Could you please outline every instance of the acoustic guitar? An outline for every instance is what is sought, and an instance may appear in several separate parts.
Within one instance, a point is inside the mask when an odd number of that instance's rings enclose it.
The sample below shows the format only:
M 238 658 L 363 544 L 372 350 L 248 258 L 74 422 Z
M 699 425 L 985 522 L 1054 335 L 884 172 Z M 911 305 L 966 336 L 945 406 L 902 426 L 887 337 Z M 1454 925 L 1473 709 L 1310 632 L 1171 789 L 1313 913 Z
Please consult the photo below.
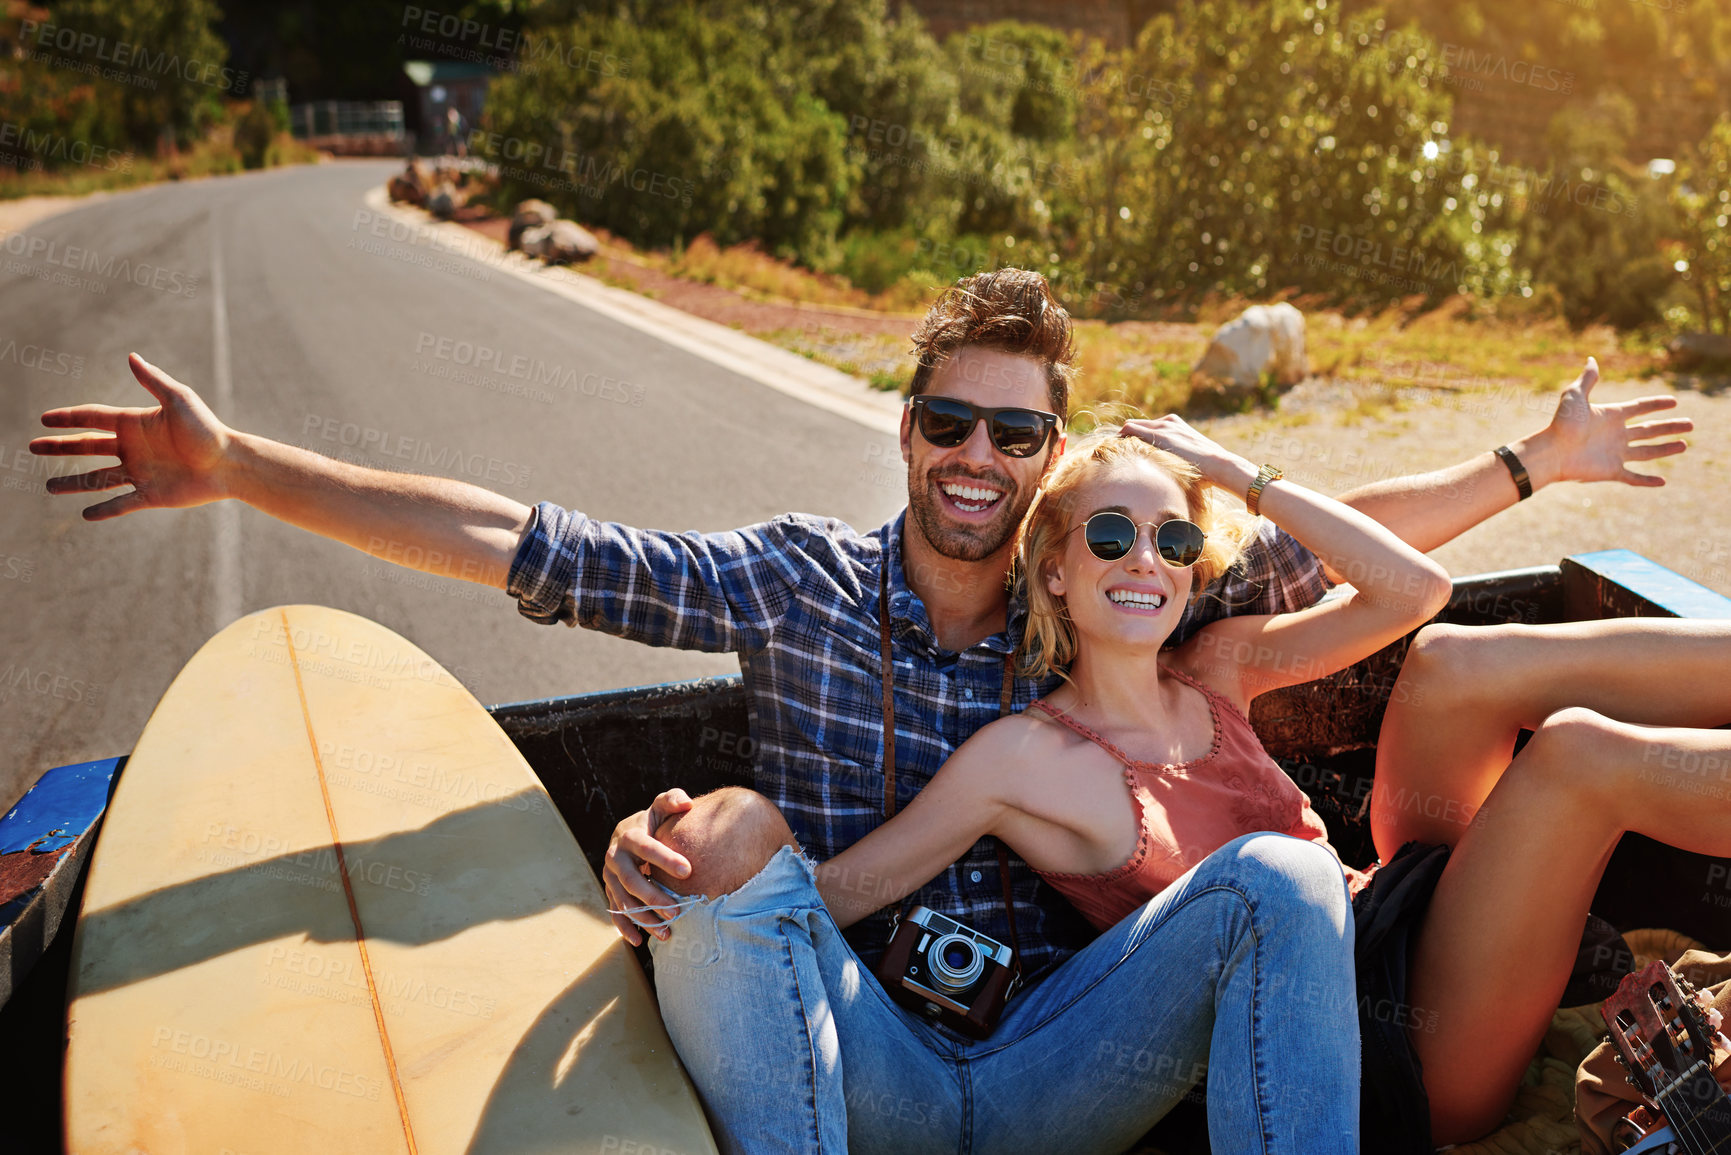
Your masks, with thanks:
M 1712 1008 L 1710 998 L 1659 960 L 1639 972 L 1624 976 L 1615 994 L 1604 1003 L 1603 1012 L 1619 1062 L 1628 1072 L 1626 1079 L 1640 1091 L 1644 1101 L 1615 1125 L 1611 1137 L 1618 1150 L 1629 1153 L 1650 1152 L 1678 1155 L 1731 1155 L 1731 1100 L 1712 1072 L 1731 1051 L 1731 1041 L 1721 1031 L 1721 1014 Z

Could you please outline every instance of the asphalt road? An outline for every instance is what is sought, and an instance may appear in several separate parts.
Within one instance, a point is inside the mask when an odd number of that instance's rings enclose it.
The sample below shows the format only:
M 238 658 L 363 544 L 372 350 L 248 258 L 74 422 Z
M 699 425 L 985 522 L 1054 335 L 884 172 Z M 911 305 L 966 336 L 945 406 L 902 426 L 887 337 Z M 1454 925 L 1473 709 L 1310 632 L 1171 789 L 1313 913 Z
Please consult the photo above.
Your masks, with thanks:
M 794 509 L 842 518 L 865 530 L 883 523 L 906 499 L 887 438 L 465 258 L 370 236 L 361 197 L 394 169 L 390 162 L 352 162 L 161 186 L 100 200 L 0 240 L 0 728 L 0 813 L 48 766 L 128 752 L 174 674 L 213 632 L 242 614 L 281 603 L 323 603 L 367 616 L 414 640 L 489 704 L 738 671 L 734 657 L 658 650 L 598 634 L 529 623 L 502 592 L 387 565 L 232 503 L 85 523 L 78 512 L 98 497 L 46 495 L 45 477 L 111 463 L 112 459 L 36 459 L 26 451 L 44 409 L 72 403 L 151 404 L 124 364 L 134 350 L 199 391 L 231 426 L 376 466 L 466 477 L 529 504 L 543 499 L 626 523 L 680 530 L 734 528 Z M 558 370 L 567 387 L 549 389 L 462 364 L 466 342 Z

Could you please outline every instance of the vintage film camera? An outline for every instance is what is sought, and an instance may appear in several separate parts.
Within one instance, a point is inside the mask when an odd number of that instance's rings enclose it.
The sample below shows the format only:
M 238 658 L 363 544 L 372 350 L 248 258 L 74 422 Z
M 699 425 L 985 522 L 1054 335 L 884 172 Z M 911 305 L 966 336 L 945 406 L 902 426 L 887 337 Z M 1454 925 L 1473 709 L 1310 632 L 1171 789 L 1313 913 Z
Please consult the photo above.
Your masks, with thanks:
M 896 923 L 877 973 L 896 1001 L 969 1037 L 984 1040 L 994 1028 L 1006 1002 L 1019 983 L 1012 948 L 924 906 L 917 906 Z

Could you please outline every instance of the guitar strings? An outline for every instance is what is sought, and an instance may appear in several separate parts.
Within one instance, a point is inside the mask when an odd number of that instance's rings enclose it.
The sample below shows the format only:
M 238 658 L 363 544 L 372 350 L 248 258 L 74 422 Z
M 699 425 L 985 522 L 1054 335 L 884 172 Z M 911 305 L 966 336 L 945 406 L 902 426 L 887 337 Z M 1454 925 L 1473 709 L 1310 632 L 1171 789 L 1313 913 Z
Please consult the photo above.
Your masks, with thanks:
M 1726 1137 L 1714 1141 L 1703 1129 L 1707 1125 L 1698 1118 L 1708 1108 L 1704 1107 L 1700 1110 L 1682 1116 L 1676 1111 L 1667 1109 L 1665 1113 L 1667 1120 L 1671 1122 L 1674 1131 L 1690 1140 L 1691 1155 L 1707 1155 L 1718 1150 Z M 1682 1077 L 1672 1082 L 1656 1099 L 1663 1105 L 1664 1098 L 1682 1089 L 1690 1080 L 1688 1072 L 1684 1072 Z M 1685 1101 L 1682 1105 L 1683 1112 L 1689 1112 L 1689 1104 Z

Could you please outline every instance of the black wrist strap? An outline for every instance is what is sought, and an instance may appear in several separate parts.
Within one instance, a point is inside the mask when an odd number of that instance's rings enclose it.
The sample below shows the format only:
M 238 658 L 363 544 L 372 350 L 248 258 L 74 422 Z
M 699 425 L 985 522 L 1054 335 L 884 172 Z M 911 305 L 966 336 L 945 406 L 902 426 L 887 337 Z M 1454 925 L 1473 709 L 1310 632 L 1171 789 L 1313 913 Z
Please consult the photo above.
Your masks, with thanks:
M 1515 484 L 1519 494 L 1519 500 L 1525 500 L 1534 495 L 1527 469 L 1508 445 L 1497 447 L 1494 452 L 1507 468 Z
M 888 586 L 888 568 L 893 560 L 887 547 L 880 570 L 879 613 L 881 687 L 884 742 L 884 762 L 883 771 L 885 782 L 884 813 L 886 821 L 895 815 L 895 766 L 893 684 L 893 665 L 889 623 Z M 997 850 L 1003 899 L 1013 951 L 1013 972 L 1019 984 L 1021 973 L 1021 953 L 1010 886 L 1008 852 L 1000 840 Z M 1005 656 L 1000 697 L 1000 718 L 1010 713 L 1013 697 L 1014 653 Z M 906 909 L 906 899 L 898 909 Z

